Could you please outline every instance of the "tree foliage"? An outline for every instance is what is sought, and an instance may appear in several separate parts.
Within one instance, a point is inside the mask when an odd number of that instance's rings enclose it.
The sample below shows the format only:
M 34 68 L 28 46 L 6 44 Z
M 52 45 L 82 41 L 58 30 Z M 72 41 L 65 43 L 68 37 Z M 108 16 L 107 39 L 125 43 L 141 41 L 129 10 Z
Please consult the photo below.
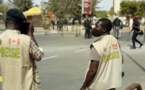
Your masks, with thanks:
M 3 2 L 3 0 L 0 0 L 0 4 L 4 3 Z
M 9 2 L 12 2 L 15 6 L 16 7 L 22 11 L 25 11 L 32 7 L 33 3 L 32 4 L 32 0 L 9 0 Z
M 82 4 L 81 0 L 49 0 L 50 4 L 50 10 L 57 16 L 55 17 L 62 18 L 63 18 L 67 16 L 81 18 L 81 6 L 82 8 L 81 2 Z M 94 12 L 96 7 L 95 7 L 97 3 L 98 0 L 92 0 L 92 12 L 93 10 L 92 14 L 96 14 Z
M 111 8 L 108 13 L 108 14 L 112 16 L 113 15 L 115 14 L 114 9 L 112 6 Z
M 0 12 L 4 13 L 7 9 L 8 8 L 4 3 L 3 5 L 3 0 L 0 0 Z
M 107 17 L 107 12 L 105 11 L 97 11 L 96 14 L 97 17 L 107 18 L 108 16 Z
M 0 4 L 0 12 L 4 13 L 6 11 L 8 7 L 6 5 L 2 4 Z
M 8 7 L 4 4 L 3 5 L 3 0 L 0 0 L 0 12 L 1 16 L 0 14 L 0 20 L 4 20 L 4 16 L 5 12 L 6 11 Z
M 141 17 L 145 15 L 145 1 L 139 1 L 141 2 L 133 1 L 125 1 L 121 2 L 120 6 L 121 4 L 121 9 L 120 14 L 125 15 L 134 15 L 141 16 Z

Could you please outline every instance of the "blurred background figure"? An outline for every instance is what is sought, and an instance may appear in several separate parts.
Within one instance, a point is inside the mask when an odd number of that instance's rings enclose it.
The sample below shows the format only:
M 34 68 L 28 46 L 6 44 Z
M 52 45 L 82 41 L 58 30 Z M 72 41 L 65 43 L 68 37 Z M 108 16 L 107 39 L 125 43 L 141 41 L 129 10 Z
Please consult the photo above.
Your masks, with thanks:
M 114 38 L 115 36 L 118 40 L 121 36 L 121 30 L 123 26 L 123 22 L 118 18 L 120 17 L 116 17 L 116 18 L 113 22 L 113 28 Z
M 77 19 L 73 18 L 72 19 L 72 30 L 70 31 L 74 31 L 75 29 L 75 22 L 76 24 L 75 20 Z
M 137 49 L 136 48 L 135 42 L 136 42 L 140 45 L 139 48 L 141 48 L 143 44 L 137 39 L 137 36 L 141 34 L 139 34 L 140 28 L 140 23 L 138 19 L 138 17 L 134 16 L 133 18 L 133 22 L 132 31 L 131 29 L 130 34 L 133 30 L 132 41 L 133 46 L 129 48 L 133 49 Z
M 133 24 L 133 20 L 132 15 L 129 20 L 129 31 L 133 30 L 132 29 Z
M 91 20 L 88 18 L 84 21 L 83 25 L 85 29 L 85 36 L 84 34 L 85 39 L 87 39 L 91 38 L 91 33 L 90 32 L 92 28 L 91 24 Z
M 64 27 L 68 32 L 68 27 L 67 26 L 68 22 L 67 19 L 65 19 L 63 20 L 64 26 Z
M 63 23 L 62 19 L 59 19 L 57 22 L 57 29 L 58 31 L 62 31 L 63 29 Z
M 52 28 L 54 31 L 55 21 L 54 20 L 51 21 Z

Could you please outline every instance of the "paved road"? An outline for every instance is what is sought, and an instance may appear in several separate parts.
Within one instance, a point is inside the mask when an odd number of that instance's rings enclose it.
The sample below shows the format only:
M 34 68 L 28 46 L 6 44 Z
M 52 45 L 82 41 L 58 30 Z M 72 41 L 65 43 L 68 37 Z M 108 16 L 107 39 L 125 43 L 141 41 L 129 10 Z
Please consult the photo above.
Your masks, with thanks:
M 44 32 L 36 31 L 35 35 L 36 39 L 38 42 L 39 46 L 43 47 L 45 52 L 45 55 L 42 61 L 38 62 L 37 63 L 41 79 L 42 85 L 41 84 L 43 90 L 79 90 L 83 82 L 84 78 L 84 76 L 89 59 L 89 46 L 95 39 L 96 38 L 88 39 L 84 39 L 82 35 L 78 37 L 76 37 L 75 33 L 70 33 L 72 32 L 65 33 L 63 37 L 61 35 L 57 33 L 52 33 L 44 36 Z M 123 79 L 123 87 L 116 90 L 122 90 L 126 87 L 133 82 L 138 82 L 145 86 L 145 59 L 144 61 L 145 55 L 144 56 L 145 49 L 145 45 L 140 49 L 139 47 L 135 50 L 130 49 L 131 41 L 129 38 L 128 34 L 124 31 L 127 31 L 126 30 L 122 31 L 122 38 L 118 39 L 121 45 L 124 56 L 125 61 L 123 69 L 125 73 L 125 75 Z M 142 36 L 138 38 L 143 41 Z

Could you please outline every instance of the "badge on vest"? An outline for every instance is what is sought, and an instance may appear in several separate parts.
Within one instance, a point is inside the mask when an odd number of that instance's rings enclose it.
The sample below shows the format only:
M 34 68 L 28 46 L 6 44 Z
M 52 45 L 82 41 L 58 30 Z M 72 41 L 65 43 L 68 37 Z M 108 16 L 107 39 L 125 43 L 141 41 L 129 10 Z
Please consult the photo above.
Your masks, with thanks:
M 17 39 L 9 38 L 8 41 L 9 45 L 10 44 L 20 45 L 20 39 L 18 37 Z

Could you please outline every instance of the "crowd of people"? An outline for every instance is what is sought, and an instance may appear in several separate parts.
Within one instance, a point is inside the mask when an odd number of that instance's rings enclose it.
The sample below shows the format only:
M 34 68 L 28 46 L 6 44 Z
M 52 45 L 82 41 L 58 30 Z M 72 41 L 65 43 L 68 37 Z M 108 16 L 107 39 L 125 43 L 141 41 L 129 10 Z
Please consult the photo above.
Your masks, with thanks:
M 40 83 L 40 81 L 37 68 L 35 61 L 39 61 L 43 58 L 44 53 L 43 49 L 39 46 L 33 34 L 34 33 L 34 29 L 33 24 L 28 22 L 22 12 L 17 9 L 9 9 L 6 13 L 6 18 L 5 22 L 6 30 L 1 34 L 0 35 L 0 64 L 2 72 L 3 82 L 2 86 L 2 90 L 41 90 Z M 118 18 L 115 19 L 112 24 L 111 20 L 110 20 L 106 18 L 102 18 L 97 21 L 94 28 L 92 28 L 91 23 L 91 21 L 87 18 L 84 22 L 83 24 L 85 29 L 85 38 L 97 37 L 96 38 L 96 40 L 90 46 L 90 59 L 89 64 L 84 82 L 80 89 L 81 90 L 116 90 L 117 88 L 122 86 L 122 76 L 123 78 L 122 64 L 124 63 L 123 56 L 121 49 L 121 47 L 118 42 L 119 32 L 119 31 L 122 27 L 122 23 L 120 19 Z M 136 39 L 137 35 L 139 35 L 140 25 L 138 21 L 137 17 L 133 17 L 133 23 L 131 31 L 134 31 L 132 36 L 133 48 L 134 49 L 136 48 L 135 43 L 136 42 L 140 43 L 140 48 L 141 48 L 143 44 Z M 134 90 L 135 88 L 138 90 L 142 90 L 142 89 L 141 85 L 137 83 L 133 83 L 124 90 Z M 67 25 L 67 20 L 62 21 L 60 18 L 57 22 L 58 30 L 62 31 L 63 25 Z M 110 32 L 113 28 L 115 32 L 114 36 L 110 34 Z M 51 23 L 53 27 L 56 23 L 52 20 Z

